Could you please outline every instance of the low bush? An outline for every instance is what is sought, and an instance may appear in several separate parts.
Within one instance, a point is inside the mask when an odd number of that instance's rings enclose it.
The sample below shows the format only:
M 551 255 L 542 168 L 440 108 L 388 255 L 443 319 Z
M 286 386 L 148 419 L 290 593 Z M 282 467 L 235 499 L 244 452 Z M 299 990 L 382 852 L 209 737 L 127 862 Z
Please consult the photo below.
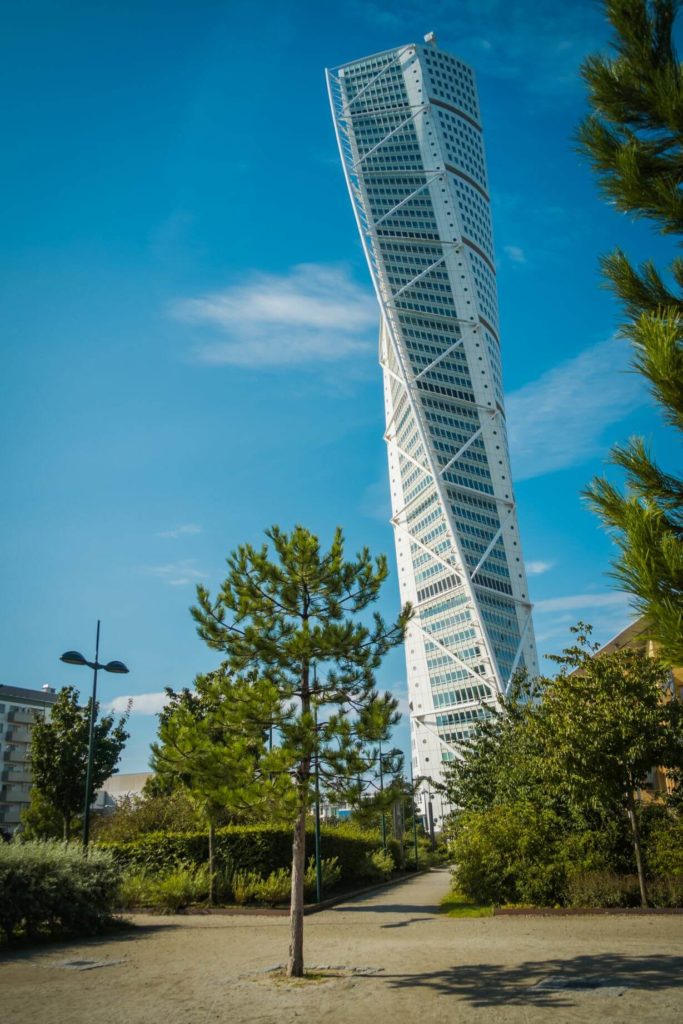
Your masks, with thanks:
M 251 871 L 236 871 L 232 877 L 231 883 L 234 902 L 240 905 L 244 905 L 254 899 L 258 890 L 260 885 L 263 885 L 264 880 L 257 872 Z
M 167 870 L 159 873 L 129 869 L 124 871 L 119 890 L 119 904 L 122 909 L 130 909 L 138 907 L 150 907 L 168 913 L 175 913 L 187 906 L 205 901 L 208 897 L 209 885 L 209 874 L 207 865 L 178 864 Z
M 633 875 L 619 875 L 611 871 L 577 871 L 568 873 L 566 885 L 566 902 L 571 907 L 600 908 L 640 906 L 640 896 L 638 878 Z
M 255 887 L 254 892 L 255 899 L 261 903 L 272 905 L 281 904 L 289 899 L 291 891 L 291 874 L 286 868 L 281 868 L 271 874 L 267 878 L 259 880 Z
M 395 869 L 395 864 L 390 851 L 376 850 L 369 855 L 366 866 L 365 875 L 368 880 L 388 880 Z
M 292 835 L 290 829 L 260 825 L 228 826 L 215 830 L 214 857 L 217 878 L 229 883 L 233 871 L 255 872 L 262 878 L 282 868 L 290 870 L 292 854 Z M 111 852 L 118 863 L 124 867 L 154 873 L 163 872 L 180 863 L 205 864 L 208 858 L 208 838 L 205 832 L 157 832 L 146 834 L 131 842 L 101 842 L 100 847 Z M 321 832 L 322 852 L 325 859 L 336 859 L 342 885 L 352 885 L 367 878 L 368 857 L 381 845 L 379 833 L 360 829 L 347 823 L 324 827 Z M 388 846 L 395 862 L 399 861 L 398 843 L 390 839 Z M 306 840 L 309 852 L 313 851 L 313 833 L 311 829 Z
M 468 811 L 458 815 L 454 826 L 451 847 L 456 888 L 474 902 L 486 905 L 520 904 L 531 905 L 553 905 L 562 901 L 565 885 L 565 861 L 561 845 L 562 834 L 558 820 L 552 812 L 537 808 L 530 803 L 520 803 L 495 806 L 485 811 Z
M 341 871 L 337 857 L 326 859 L 321 859 L 321 880 L 323 895 L 327 895 L 339 885 L 341 878 Z M 306 897 L 310 899 L 315 897 L 317 893 L 317 887 L 315 858 L 311 857 L 305 873 L 304 885 Z
M 650 883 L 649 894 L 654 906 L 668 908 L 683 908 L 683 871 L 666 876 L 658 876 Z
M 112 921 L 117 899 L 121 873 L 111 852 L 91 848 L 86 856 L 80 846 L 55 840 L 0 843 L 0 931 L 5 939 L 10 940 L 22 934 L 29 936 L 94 934 Z
M 150 896 L 152 905 L 167 913 L 175 913 L 187 906 L 204 901 L 208 898 L 209 886 L 209 874 L 207 865 L 198 866 L 189 864 L 179 865 L 151 880 Z

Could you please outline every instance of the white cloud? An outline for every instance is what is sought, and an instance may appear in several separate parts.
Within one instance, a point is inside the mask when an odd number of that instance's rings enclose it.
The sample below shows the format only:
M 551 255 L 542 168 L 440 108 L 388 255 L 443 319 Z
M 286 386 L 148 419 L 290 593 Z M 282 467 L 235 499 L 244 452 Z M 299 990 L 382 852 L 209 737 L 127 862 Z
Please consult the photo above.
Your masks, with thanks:
M 156 715 L 162 710 L 168 700 L 167 696 L 164 691 L 133 695 L 117 696 L 105 706 L 108 713 L 121 714 L 126 712 L 129 702 L 131 703 L 130 714 L 149 715 Z
M 524 264 L 527 262 L 525 252 L 521 247 L 514 245 L 506 245 L 502 247 L 511 262 L 518 264 Z
M 164 538 L 176 538 L 182 535 L 193 535 L 201 533 L 201 527 L 195 524 L 184 524 L 175 528 L 159 532 L 157 536 Z
M 256 273 L 240 284 L 233 284 L 219 292 L 180 301 L 171 310 L 178 319 L 213 329 L 212 337 L 196 346 L 195 355 L 199 361 L 215 365 L 227 364 L 245 367 L 258 367 L 329 363 L 372 352 L 379 316 L 377 306 L 369 290 L 353 281 L 346 269 L 336 265 L 302 264 L 281 275 Z
M 541 575 L 553 568 L 555 564 L 554 562 L 549 562 L 538 560 L 533 560 L 526 562 L 526 572 L 528 576 Z
M 205 572 L 197 568 L 195 560 L 188 559 L 164 565 L 146 567 L 145 572 L 157 577 L 170 586 L 181 586 L 197 582 L 207 576 Z
M 583 593 L 541 600 L 534 604 L 534 612 L 539 614 L 551 612 L 582 611 L 586 609 L 590 609 L 617 606 L 627 607 L 631 600 L 630 595 L 617 591 L 609 593 Z
M 646 392 L 640 376 L 627 371 L 630 355 L 629 345 L 624 341 L 612 338 L 586 350 L 579 355 L 544 373 L 541 377 L 510 394 L 506 402 L 508 431 L 514 478 L 518 480 L 535 477 L 582 462 L 600 453 L 603 448 L 602 439 L 605 428 L 621 419 L 646 400 Z

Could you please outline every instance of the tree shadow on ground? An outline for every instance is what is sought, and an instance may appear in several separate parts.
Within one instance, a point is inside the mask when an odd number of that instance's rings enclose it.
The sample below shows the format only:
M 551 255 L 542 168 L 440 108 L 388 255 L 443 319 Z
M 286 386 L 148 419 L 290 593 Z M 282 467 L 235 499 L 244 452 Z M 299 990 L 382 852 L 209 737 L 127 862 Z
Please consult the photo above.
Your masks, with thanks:
M 158 932 L 178 929 L 182 926 L 173 922 L 164 923 L 136 924 L 125 920 L 117 927 L 91 936 L 56 936 L 31 939 L 19 939 L 0 947 L 0 964 L 12 962 L 27 961 L 35 957 L 53 953 L 59 953 L 73 947 L 80 949 L 96 949 L 101 946 L 127 942 L 151 937 Z
M 473 1006 L 478 1008 L 518 1005 L 554 1008 L 569 1007 L 588 997 L 619 996 L 626 989 L 645 989 L 649 992 L 683 987 L 683 957 L 665 955 L 627 956 L 607 954 L 583 955 L 568 959 L 552 959 L 525 962 L 515 966 L 488 964 L 471 964 L 416 974 L 383 975 L 391 987 L 400 989 L 422 987 L 438 994 L 458 996 Z
M 430 923 L 435 919 L 432 917 L 414 917 L 412 918 L 408 918 L 398 922 L 379 925 L 381 929 L 390 929 L 406 927 L 415 923 Z
M 414 903 L 380 903 L 374 904 L 366 900 L 360 899 L 331 908 L 332 912 L 355 913 L 361 912 L 366 913 L 417 914 L 440 915 L 439 907 L 433 904 L 427 905 L 418 905 Z

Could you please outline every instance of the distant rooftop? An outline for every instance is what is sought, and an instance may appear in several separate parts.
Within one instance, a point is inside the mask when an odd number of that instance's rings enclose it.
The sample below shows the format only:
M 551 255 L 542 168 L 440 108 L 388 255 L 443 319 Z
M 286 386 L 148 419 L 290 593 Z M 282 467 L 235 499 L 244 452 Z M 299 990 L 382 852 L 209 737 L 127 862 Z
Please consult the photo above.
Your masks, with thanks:
M 44 704 L 53 704 L 57 701 L 58 695 L 54 687 L 49 687 L 47 684 L 40 689 L 31 689 L 5 684 L 0 684 L 0 700 L 5 699 L 27 701 Z

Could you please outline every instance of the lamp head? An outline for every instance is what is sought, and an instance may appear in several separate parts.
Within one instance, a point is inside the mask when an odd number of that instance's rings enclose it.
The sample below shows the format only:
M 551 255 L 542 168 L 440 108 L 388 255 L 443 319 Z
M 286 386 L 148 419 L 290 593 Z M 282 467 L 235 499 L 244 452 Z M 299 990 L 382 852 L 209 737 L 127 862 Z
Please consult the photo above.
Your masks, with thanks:
M 87 661 L 81 653 L 76 651 L 68 651 L 60 656 L 60 661 L 72 665 L 87 665 Z
M 129 670 L 124 663 L 120 661 L 115 660 L 107 663 L 104 667 L 107 672 L 118 674 L 127 674 Z

